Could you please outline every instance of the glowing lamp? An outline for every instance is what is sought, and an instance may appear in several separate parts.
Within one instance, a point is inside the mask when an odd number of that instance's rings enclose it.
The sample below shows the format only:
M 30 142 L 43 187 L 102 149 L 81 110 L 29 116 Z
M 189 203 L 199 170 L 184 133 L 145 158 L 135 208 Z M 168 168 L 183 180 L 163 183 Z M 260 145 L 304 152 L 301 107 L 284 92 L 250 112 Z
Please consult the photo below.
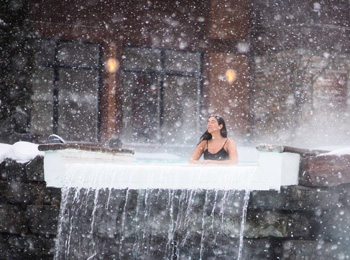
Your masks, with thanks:
M 107 69 L 110 73 L 114 73 L 119 67 L 119 62 L 114 58 L 109 58 L 107 61 L 106 65 Z
M 226 79 L 228 83 L 231 83 L 235 81 L 237 76 L 236 73 L 236 71 L 232 69 L 228 69 L 225 74 Z

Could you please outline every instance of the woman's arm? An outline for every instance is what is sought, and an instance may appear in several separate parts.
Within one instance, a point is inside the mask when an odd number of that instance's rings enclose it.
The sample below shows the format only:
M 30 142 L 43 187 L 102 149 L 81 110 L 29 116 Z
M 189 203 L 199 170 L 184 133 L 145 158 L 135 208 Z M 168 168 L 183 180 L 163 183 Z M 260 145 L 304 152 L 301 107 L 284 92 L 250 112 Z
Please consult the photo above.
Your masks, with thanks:
M 203 163 L 199 161 L 199 160 L 203 153 L 205 148 L 206 142 L 204 139 L 202 142 L 198 144 L 195 150 L 190 159 L 189 163 L 194 164 L 198 164 Z
M 238 162 L 238 157 L 237 148 L 235 143 L 234 140 L 230 139 L 228 141 L 227 148 L 229 155 L 229 160 L 227 160 L 234 164 L 237 164 Z
M 238 157 L 237 148 L 235 143 L 233 140 L 229 139 L 227 142 L 227 151 L 229 155 L 229 159 L 227 160 L 220 160 L 222 161 L 214 160 L 206 160 L 201 163 L 206 164 L 237 164 L 238 162 Z

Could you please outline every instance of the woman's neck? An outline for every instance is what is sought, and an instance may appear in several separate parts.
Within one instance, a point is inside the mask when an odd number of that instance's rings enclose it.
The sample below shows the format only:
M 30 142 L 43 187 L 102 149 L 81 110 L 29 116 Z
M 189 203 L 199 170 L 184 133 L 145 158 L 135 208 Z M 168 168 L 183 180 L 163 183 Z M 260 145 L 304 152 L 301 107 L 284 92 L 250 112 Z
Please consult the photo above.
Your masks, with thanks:
M 212 139 L 216 141 L 217 140 L 222 140 L 225 138 L 221 136 L 220 132 L 216 133 L 212 133 Z

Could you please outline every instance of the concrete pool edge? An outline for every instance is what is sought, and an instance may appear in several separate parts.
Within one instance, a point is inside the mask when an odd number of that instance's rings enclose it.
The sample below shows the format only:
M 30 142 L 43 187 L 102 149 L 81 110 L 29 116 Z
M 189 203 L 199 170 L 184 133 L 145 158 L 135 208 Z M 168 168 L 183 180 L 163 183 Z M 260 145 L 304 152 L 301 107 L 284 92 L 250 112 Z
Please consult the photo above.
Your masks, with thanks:
M 52 187 L 63 187 L 67 186 L 71 187 L 133 189 L 208 189 L 229 190 L 234 189 L 257 190 L 280 190 L 280 186 L 298 185 L 300 154 L 284 152 L 263 152 L 259 151 L 258 162 L 254 163 L 231 166 L 225 165 L 203 165 L 152 163 L 133 163 L 133 155 L 130 153 L 108 153 L 96 151 L 89 151 L 70 148 L 69 149 L 49 150 L 45 150 L 44 165 L 44 173 L 47 186 Z

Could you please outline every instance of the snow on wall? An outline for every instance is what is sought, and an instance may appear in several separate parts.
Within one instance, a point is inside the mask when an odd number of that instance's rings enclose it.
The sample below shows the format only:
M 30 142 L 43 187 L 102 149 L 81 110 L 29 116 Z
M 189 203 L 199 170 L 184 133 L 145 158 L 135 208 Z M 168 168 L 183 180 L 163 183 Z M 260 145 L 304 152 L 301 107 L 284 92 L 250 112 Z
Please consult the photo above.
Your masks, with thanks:
M 19 163 L 25 163 L 33 159 L 37 156 L 44 156 L 45 153 L 38 150 L 38 145 L 33 143 L 20 141 L 12 145 L 0 143 L 0 163 L 6 159 L 7 158 L 17 161 Z

